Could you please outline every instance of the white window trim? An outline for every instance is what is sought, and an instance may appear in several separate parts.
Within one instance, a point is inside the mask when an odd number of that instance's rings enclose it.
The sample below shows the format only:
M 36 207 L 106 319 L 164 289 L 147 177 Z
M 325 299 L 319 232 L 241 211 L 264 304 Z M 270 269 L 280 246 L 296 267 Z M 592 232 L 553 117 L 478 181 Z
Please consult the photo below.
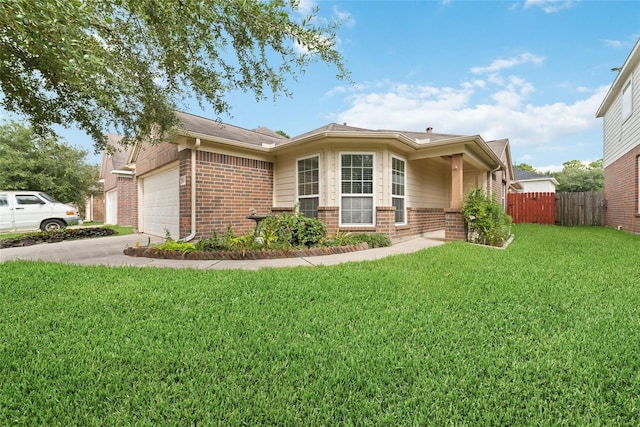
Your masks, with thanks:
M 390 177 L 391 191 L 391 201 L 393 206 L 393 198 L 402 198 L 404 201 L 403 205 L 404 207 L 404 216 L 403 214 L 404 222 L 395 222 L 395 216 L 394 221 L 395 225 L 403 226 L 407 224 L 407 205 L 406 201 L 407 189 L 407 163 L 406 159 L 396 155 L 392 155 L 391 158 Z M 393 158 L 403 162 L 404 166 L 403 186 L 404 190 L 404 195 L 400 196 L 393 195 Z
M 309 198 L 318 197 L 318 206 L 322 205 L 321 204 L 322 182 L 321 156 L 320 153 L 310 155 L 306 156 L 297 158 L 295 162 L 295 204 L 299 203 L 300 198 Z M 298 167 L 300 161 L 308 159 L 315 158 L 316 156 L 318 159 L 318 193 L 315 195 L 305 195 L 301 196 L 299 193 L 299 171 Z
M 630 78 L 623 86 L 621 93 L 621 113 L 623 121 L 632 115 L 633 109 L 633 84 Z
M 338 187 L 337 191 L 339 200 L 339 226 L 350 227 L 376 227 L 376 178 L 377 174 L 376 165 L 376 156 L 375 152 L 365 151 L 361 152 L 355 151 L 349 151 L 347 152 L 339 152 L 338 166 L 339 172 Z M 373 175 L 372 178 L 373 186 L 371 195 L 372 199 L 372 224 L 364 224 L 342 223 L 342 200 L 343 196 L 349 197 L 351 196 L 358 197 L 362 197 L 364 194 L 342 194 L 342 155 L 372 155 L 373 166 L 372 171 Z

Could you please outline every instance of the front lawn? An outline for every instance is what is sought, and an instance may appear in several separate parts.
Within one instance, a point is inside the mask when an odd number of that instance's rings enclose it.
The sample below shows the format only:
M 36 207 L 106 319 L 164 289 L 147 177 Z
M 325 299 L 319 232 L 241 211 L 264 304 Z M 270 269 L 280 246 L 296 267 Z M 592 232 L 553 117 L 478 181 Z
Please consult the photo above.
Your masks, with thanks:
M 145 268 L 80 267 L 21 261 L 0 264 L 0 425 L 560 425 L 639 425 L 640 413 L 640 238 L 613 229 L 514 225 L 515 239 L 507 251 L 457 242 L 410 254 L 361 263 L 252 271 L 206 271 Z

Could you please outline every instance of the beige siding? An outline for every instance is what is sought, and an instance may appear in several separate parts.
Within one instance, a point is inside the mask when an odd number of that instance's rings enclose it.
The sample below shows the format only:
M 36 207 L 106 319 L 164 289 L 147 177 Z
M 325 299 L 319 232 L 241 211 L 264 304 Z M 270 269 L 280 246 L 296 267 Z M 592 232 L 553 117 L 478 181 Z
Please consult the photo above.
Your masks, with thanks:
M 273 205 L 277 207 L 286 207 L 293 206 L 296 202 L 295 198 L 296 194 L 295 184 L 296 180 L 295 176 L 296 166 L 296 160 L 297 156 L 293 154 L 283 156 L 279 156 L 276 158 L 274 170 L 274 184 Z
M 450 190 L 451 185 L 450 178 L 447 167 L 428 159 L 412 161 L 407 163 L 407 207 L 420 208 L 444 208 L 449 206 Z
M 632 113 L 626 120 L 622 121 L 622 90 L 617 94 L 609 109 L 604 116 L 604 167 L 608 166 L 628 152 L 638 144 L 637 141 L 640 140 L 640 67 L 636 67 L 631 77 L 632 83 Z M 626 86 L 627 80 L 622 86 Z

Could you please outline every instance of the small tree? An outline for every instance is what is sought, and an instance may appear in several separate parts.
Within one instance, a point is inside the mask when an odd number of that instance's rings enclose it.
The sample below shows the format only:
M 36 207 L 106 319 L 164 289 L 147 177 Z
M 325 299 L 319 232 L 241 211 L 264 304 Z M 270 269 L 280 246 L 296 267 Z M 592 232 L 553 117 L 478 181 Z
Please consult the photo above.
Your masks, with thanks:
M 495 196 L 488 196 L 484 188 L 478 187 L 471 190 L 465 197 L 465 202 L 461 212 L 464 217 L 469 229 L 470 235 L 470 241 L 493 246 L 501 246 L 506 242 L 510 235 L 510 231 L 512 223 L 512 219 L 504 210 L 501 205 L 495 198 Z

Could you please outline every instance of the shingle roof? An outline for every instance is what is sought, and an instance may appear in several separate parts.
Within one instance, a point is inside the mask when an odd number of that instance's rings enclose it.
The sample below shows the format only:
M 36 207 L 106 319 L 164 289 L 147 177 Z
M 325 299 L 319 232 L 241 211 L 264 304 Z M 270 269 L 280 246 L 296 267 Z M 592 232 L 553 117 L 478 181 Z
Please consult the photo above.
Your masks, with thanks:
M 269 129 L 262 127 L 255 130 L 249 130 L 217 121 L 182 112 L 175 112 L 185 131 L 225 139 L 261 146 L 263 144 L 276 144 L 285 142 L 287 139 Z
M 113 148 L 113 151 L 111 155 L 112 167 L 115 170 L 121 169 L 128 164 L 129 160 L 131 154 L 132 146 L 123 147 L 119 144 L 121 139 L 124 137 L 114 134 L 107 134 L 107 146 Z
M 502 155 L 508 144 L 508 139 L 502 139 L 500 140 L 488 141 L 487 144 L 496 155 L 500 158 Z
M 523 170 L 516 168 L 514 168 L 514 176 L 516 180 L 520 181 L 525 180 L 548 179 L 552 179 L 552 177 L 545 175 L 532 172 Z
M 330 124 L 324 126 L 294 137 L 292 140 L 301 139 L 316 134 L 327 132 L 351 132 L 384 133 L 394 133 L 401 134 L 410 139 L 416 141 L 429 139 L 431 141 L 435 141 L 454 138 L 463 135 L 447 134 L 441 134 L 430 132 L 423 132 L 399 130 L 381 129 L 371 129 L 349 126 L 345 124 L 330 123 Z

